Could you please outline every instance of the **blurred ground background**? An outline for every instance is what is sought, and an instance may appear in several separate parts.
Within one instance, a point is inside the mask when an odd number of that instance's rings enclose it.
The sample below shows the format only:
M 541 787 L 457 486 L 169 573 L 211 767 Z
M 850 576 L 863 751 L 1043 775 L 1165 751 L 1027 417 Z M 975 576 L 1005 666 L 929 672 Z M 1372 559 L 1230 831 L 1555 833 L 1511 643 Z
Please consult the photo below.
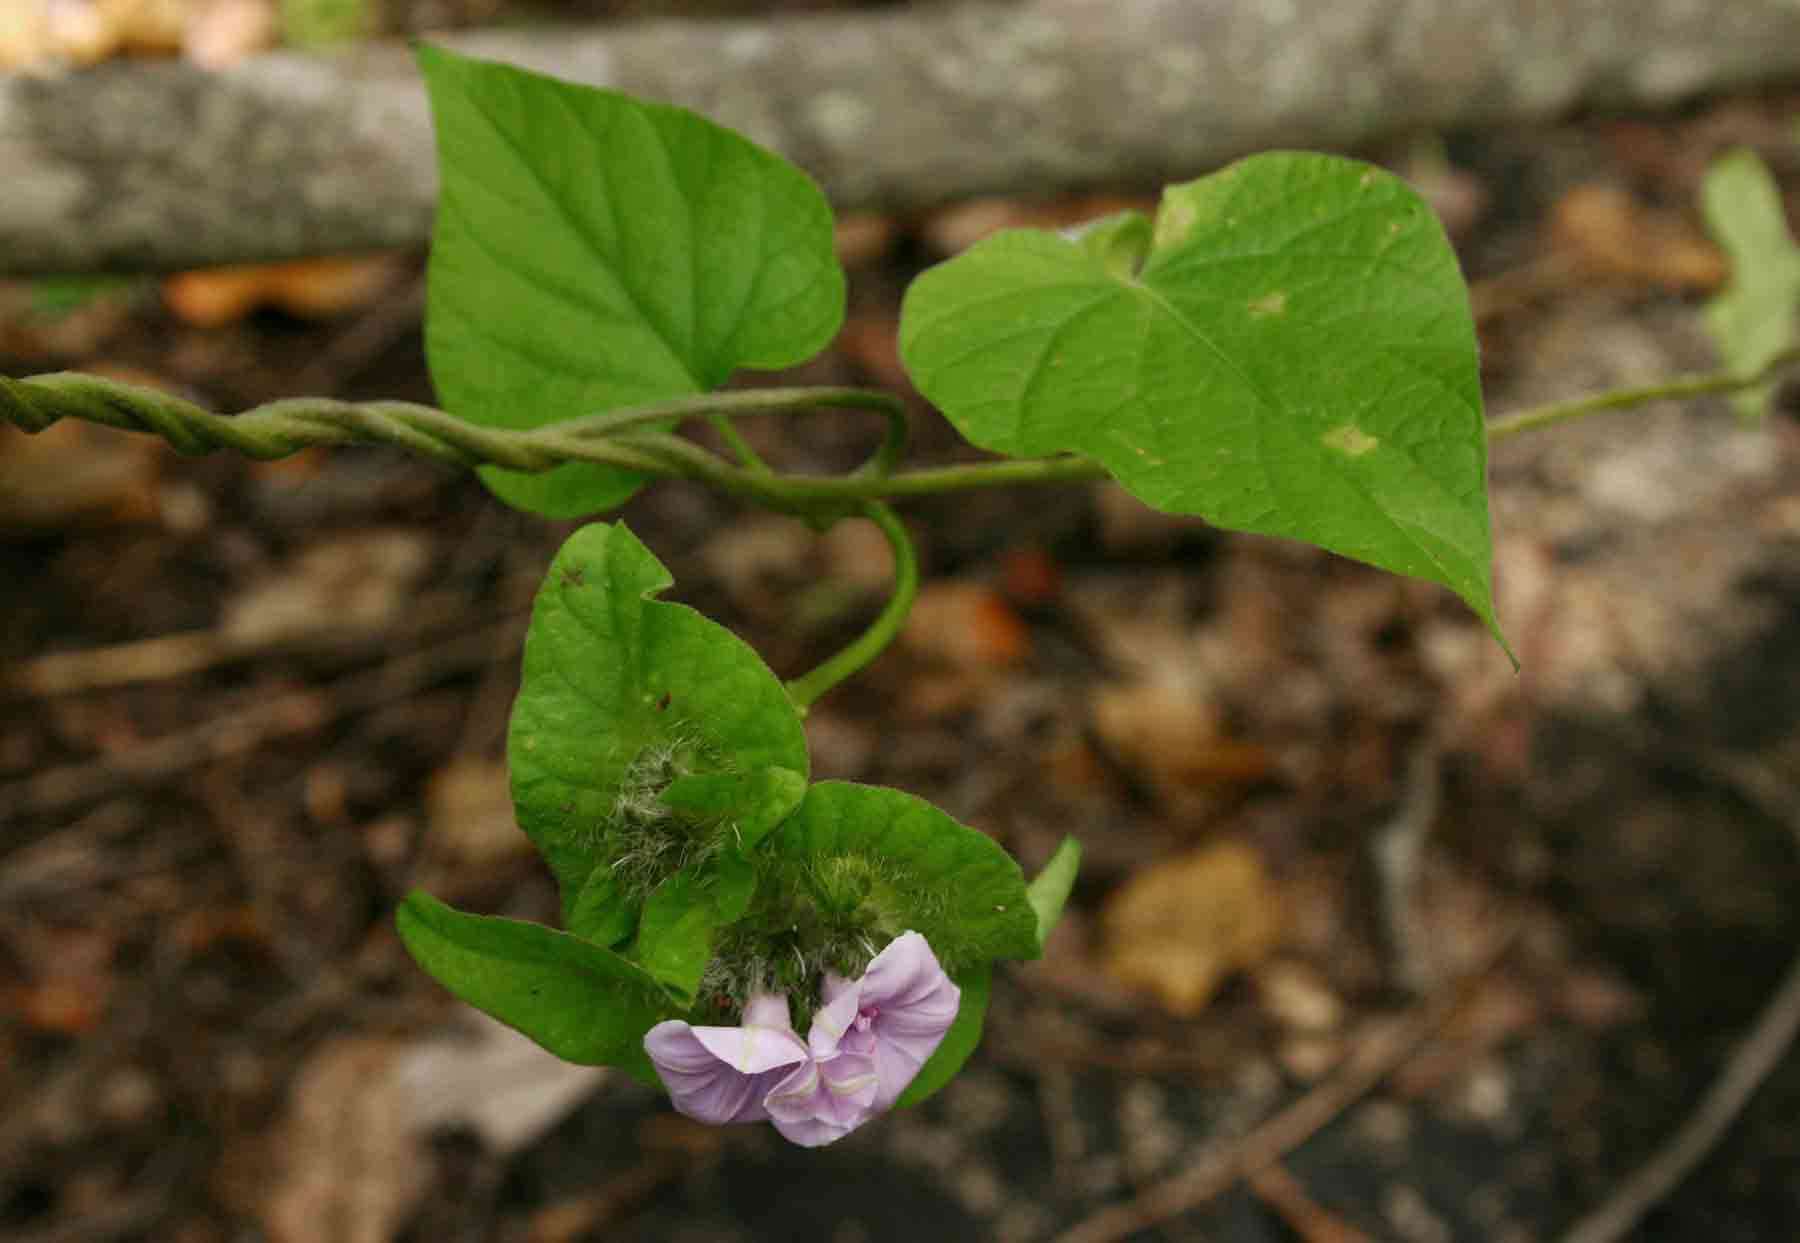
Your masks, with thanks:
M 555 893 L 511 820 L 501 756 L 526 609 L 565 526 L 508 513 L 471 479 L 381 450 L 184 461 L 152 440 L 66 426 L 0 444 L 0 1234 L 10 1240 L 832 1240 L 986 1239 L 1547 1240 L 1604 1198 L 1692 1109 L 1800 946 L 1794 791 L 1800 790 L 1800 506 L 1791 489 L 1800 442 L 1791 400 L 1761 429 L 1737 426 L 1717 401 L 1624 414 L 1502 446 L 1493 470 L 1500 610 L 1525 667 L 1519 676 L 1449 596 L 1302 548 L 1155 516 L 1108 486 L 998 492 L 906 505 L 929 576 L 906 640 L 809 717 L 816 775 L 892 784 L 934 800 L 1038 867 L 1066 831 L 1087 847 L 1082 883 L 1045 961 L 1004 974 L 977 1060 L 939 1099 L 810 1155 L 758 1128 L 698 1129 L 625 1081 L 556 1064 L 451 1003 L 399 950 L 391 908 L 415 884 L 466 907 L 550 920 Z M 1714 365 L 1696 310 L 1727 276 L 1695 210 L 1706 162 L 1734 144 L 1755 146 L 1800 203 L 1800 94 L 1707 97 L 1672 115 L 1587 117 L 1555 127 L 1409 136 L 1362 152 L 1413 179 L 1443 215 L 1472 281 L 1493 410 Z M 165 385 L 225 410 L 296 393 L 431 400 L 419 336 L 423 255 L 399 253 L 177 275 L 0 283 L 0 368 L 10 375 L 79 367 Z M 808 668 L 874 615 L 887 584 L 880 536 L 853 523 L 823 535 L 678 484 L 636 498 L 622 516 L 676 574 L 675 595 L 739 631 L 785 676 Z M 893 347 L 898 298 L 911 274 L 1001 226 L 1070 223 L 1153 195 L 1126 185 L 1087 198 L 986 200 L 907 217 L 856 214 L 840 227 L 852 314 L 827 356 L 776 381 L 906 386 Z M 1800 1219 L 1800 1068 L 1788 1059 L 1705 1163 L 1633 1238 L 1784 1240 Z M 447 25 L 635 15 L 651 4 L 395 0 L 365 11 L 364 35 Z M 748 425 L 764 455 L 797 470 L 851 469 L 880 430 L 850 416 Z M 9 56 L 193 52 L 194 30 L 114 39 L 104 22 L 85 49 L 11 43 Z M 248 54 L 310 5 L 254 2 L 221 55 Z M 967 451 L 921 407 L 918 454 L 941 461 Z M 684 13 L 830 7 L 694 3 Z

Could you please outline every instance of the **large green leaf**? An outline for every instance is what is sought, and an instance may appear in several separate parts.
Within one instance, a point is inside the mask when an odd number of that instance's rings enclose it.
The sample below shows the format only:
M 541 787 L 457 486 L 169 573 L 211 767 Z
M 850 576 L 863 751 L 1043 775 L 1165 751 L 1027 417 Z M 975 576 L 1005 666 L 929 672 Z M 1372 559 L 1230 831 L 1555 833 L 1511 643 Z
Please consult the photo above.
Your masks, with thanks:
M 691 1005 L 712 952 L 715 932 L 743 916 L 756 890 L 756 874 L 750 863 L 735 850 L 722 852 L 699 866 L 679 872 L 662 883 L 646 900 L 639 923 L 633 957 L 683 1005 Z
M 740 851 L 750 851 L 798 805 L 806 791 L 806 779 L 801 773 L 786 768 L 700 773 L 679 777 L 663 790 L 659 799 L 665 806 L 696 823 L 729 823 L 734 835 L 734 843 Z
M 1800 252 L 1788 228 L 1779 187 L 1756 153 L 1742 148 L 1720 158 L 1708 171 L 1701 196 L 1709 230 L 1732 258 L 1731 282 L 1706 308 L 1706 324 L 1730 370 L 1746 375 L 1757 373 L 1784 351 L 1800 344 Z M 1758 417 L 1766 410 L 1771 385 L 1738 394 L 1732 401 L 1741 417 Z
M 865 930 L 890 939 L 910 929 L 923 935 L 944 967 L 953 974 L 997 958 L 1031 958 L 1038 955 L 1037 923 L 1018 864 L 988 836 L 962 825 L 927 802 L 893 789 L 826 781 L 812 786 L 792 816 L 768 840 L 765 849 L 802 863 L 822 905 L 853 914 Z
M 593 867 L 572 903 L 565 900 L 564 924 L 569 932 L 604 947 L 614 948 L 630 938 L 636 929 L 641 907 L 640 900 L 624 890 L 610 861 L 602 861 Z
M 1455 255 L 1427 205 L 1399 179 L 1365 164 L 1319 155 L 1272 152 L 1165 192 L 1152 233 L 1136 213 L 1110 219 L 1081 239 L 1032 230 L 1005 231 L 920 276 L 905 296 L 901 353 L 914 382 L 974 444 L 1012 456 L 1077 452 L 1098 460 L 1137 498 L 1167 512 L 1199 515 L 1223 527 L 1302 539 L 1378 566 L 1442 583 L 1460 595 L 1498 635 L 1491 599 L 1484 426 L 1472 316 Z
M 748 645 L 688 607 L 651 599 L 671 583 L 667 571 L 624 526 L 595 523 L 576 531 L 559 551 L 537 597 L 525 644 L 522 685 L 510 725 L 509 764 L 518 822 L 542 852 L 563 889 L 565 918 L 585 905 L 584 927 L 619 935 L 618 893 L 597 892 L 583 905 L 577 899 L 602 865 L 624 885 L 643 856 L 662 850 L 669 866 L 645 883 L 652 885 L 727 844 L 735 846 L 777 822 L 802 796 L 809 759 L 800 719 L 780 682 Z M 742 783 L 699 784 L 708 796 L 703 819 L 691 821 L 661 802 L 661 794 L 690 775 L 745 774 Z M 721 792 L 739 789 L 744 801 L 735 809 Z M 771 769 L 788 769 L 786 777 L 750 777 Z
M 935 1093 L 955 1076 L 979 1043 L 991 992 L 992 968 L 990 963 L 969 968 L 953 977 L 961 992 L 959 1010 L 950 1028 L 936 1050 L 896 1101 L 896 1107 L 908 1107 L 919 1103 Z
M 473 423 L 504 428 L 532 428 L 598 411 L 716 389 L 739 367 L 774 368 L 800 363 L 825 346 L 841 322 L 845 292 L 829 207 L 814 182 L 778 156 L 686 110 L 653 104 L 422 46 L 419 52 L 437 129 L 441 189 L 429 270 L 426 344 L 434 380 L 444 407 Z M 615 506 L 636 488 L 639 476 L 601 466 L 572 463 L 540 476 L 486 469 L 484 479 L 508 503 L 551 516 L 576 517 Z
M 415 890 L 403 901 L 396 916 L 400 935 L 415 961 L 452 993 L 526 1035 L 561 1058 L 575 1063 L 620 1066 L 643 1078 L 654 1079 L 641 1040 L 651 1025 L 675 1012 L 662 991 L 645 970 L 588 941 L 534 923 L 463 913 Z

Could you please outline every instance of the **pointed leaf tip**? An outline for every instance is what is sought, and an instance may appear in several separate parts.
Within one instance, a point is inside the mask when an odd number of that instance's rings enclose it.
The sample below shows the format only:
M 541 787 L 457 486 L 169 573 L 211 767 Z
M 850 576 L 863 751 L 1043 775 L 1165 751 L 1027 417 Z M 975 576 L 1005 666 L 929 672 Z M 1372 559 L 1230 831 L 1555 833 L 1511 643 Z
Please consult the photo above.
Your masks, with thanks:
M 1280 152 L 1251 157 L 1208 177 L 1166 190 L 1144 255 L 1141 229 L 1129 216 L 1114 218 L 1078 240 L 1035 230 L 1004 231 L 920 276 L 902 305 L 901 354 L 911 378 L 971 442 L 995 452 L 1027 457 L 1073 451 L 1097 460 L 1138 499 L 1166 512 L 1196 515 L 1223 527 L 1301 539 L 1343 555 L 1450 587 L 1499 635 L 1491 598 L 1485 435 L 1473 318 L 1454 252 L 1427 204 L 1401 180 L 1372 166 L 1331 156 Z

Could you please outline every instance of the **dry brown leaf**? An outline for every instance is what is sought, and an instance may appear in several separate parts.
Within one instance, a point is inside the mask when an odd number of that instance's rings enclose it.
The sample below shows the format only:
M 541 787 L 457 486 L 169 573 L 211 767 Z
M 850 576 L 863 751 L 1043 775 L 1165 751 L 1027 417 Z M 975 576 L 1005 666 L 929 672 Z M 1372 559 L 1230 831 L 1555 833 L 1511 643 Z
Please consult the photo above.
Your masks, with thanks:
M 852 584 L 858 589 L 881 594 L 891 589 L 894 576 L 894 560 L 891 547 L 882 532 L 870 522 L 842 522 L 833 526 L 818 542 L 825 568 L 824 578 Z
M 1121 763 L 1146 777 L 1167 795 L 1264 780 L 1274 769 L 1274 758 L 1265 748 L 1232 740 L 1225 735 L 1221 709 L 1196 678 L 1178 669 L 1158 664 L 1159 676 L 1097 687 L 1092 696 L 1092 717 L 1097 738 Z
M 531 853 L 530 841 L 516 825 L 506 766 L 499 761 L 467 756 L 455 759 L 433 775 L 426 792 L 430 848 L 443 851 L 455 867 L 484 872 L 503 861 Z
M 279 31 L 272 0 L 211 0 L 198 6 L 190 13 L 182 41 L 182 50 L 184 58 L 206 69 L 215 70 L 226 68 L 274 45 Z
M 271 45 L 276 30 L 271 0 L 0 0 L 0 71 L 52 71 L 61 67 L 90 65 L 123 54 L 167 55 L 178 52 L 206 68 L 220 68 Z
M 35 1031 L 63 1036 L 81 1036 L 94 1030 L 105 1012 L 105 990 L 97 989 L 91 981 L 58 978 L 31 985 L 12 988 L 0 994 L 0 1011 Z
M 1046 550 L 1036 547 L 1024 547 L 1008 551 L 1002 558 L 1000 572 L 1002 590 L 1009 599 L 1024 607 L 1044 607 L 1055 601 L 1062 589 L 1061 569 L 1054 557 Z
M 270 266 L 264 285 L 267 302 L 297 317 L 317 320 L 330 319 L 349 314 L 369 305 L 398 281 L 406 262 L 403 258 L 389 254 L 323 257 Z
M 157 441 L 67 420 L 34 435 L 0 427 L 0 531 L 45 531 L 69 525 L 113 525 L 155 521 L 159 514 L 159 482 L 165 452 Z
M 873 262 L 884 257 L 893 246 L 896 230 L 893 219 L 886 215 L 870 212 L 855 212 L 840 217 L 835 224 L 834 236 L 836 252 L 840 263 L 847 268 Z
M 793 519 L 776 515 L 754 515 L 731 524 L 708 538 L 700 553 L 706 569 L 735 605 L 754 615 L 771 619 L 788 619 L 797 595 L 813 575 L 816 547 L 808 531 Z
M 349 1037 L 328 1044 L 299 1071 L 289 1095 L 287 1110 L 262 1147 L 233 1171 L 236 1195 L 263 1224 L 271 1243 L 389 1243 L 409 1215 L 428 1178 L 424 1141 L 431 1132 L 450 1125 L 470 1128 L 496 1153 L 505 1154 L 541 1135 L 602 1081 L 605 1071 L 564 1063 L 498 1023 L 470 1013 L 457 1033 L 420 1042 L 374 1037 Z
M 234 323 L 248 315 L 260 304 L 264 274 L 262 269 L 254 267 L 224 267 L 177 273 L 165 279 L 162 288 L 164 302 L 172 314 L 182 321 L 196 327 L 213 328 Z
M 51 38 L 46 7 L 34 0 L 24 2 L 0 4 L 0 69 L 12 72 L 33 70 L 44 65 L 51 55 Z
M 272 264 L 217 267 L 174 274 L 163 282 L 163 299 L 173 315 L 194 327 L 215 328 L 237 322 L 261 307 L 272 306 L 304 319 L 330 319 L 359 310 L 375 300 L 398 280 L 405 260 L 393 255 L 325 257 Z
M 221 625 L 222 636 L 235 646 L 256 647 L 320 635 L 379 631 L 395 621 L 413 599 L 413 590 L 429 563 L 431 550 L 429 538 L 407 529 L 380 529 L 339 537 L 310 546 L 282 571 L 251 586 L 227 605 Z
M 1267 964 L 1256 974 L 1256 984 L 1265 1009 L 1283 1026 L 1297 1032 L 1313 1035 L 1334 1031 L 1342 1025 L 1345 1013 L 1344 1004 L 1319 970 L 1307 963 L 1291 959 L 1282 959 Z
M 601 1068 L 565 1063 L 516 1031 L 478 1013 L 464 1012 L 459 1033 L 414 1045 L 395 1063 L 395 1081 L 407 1093 L 406 1110 L 418 1133 L 453 1125 L 475 1131 L 491 1151 L 504 1156 L 530 1143 L 558 1123 L 570 1109 L 598 1088 L 609 1073 Z
M 1104 963 L 1109 974 L 1127 986 L 1152 993 L 1172 1014 L 1186 1018 L 1201 1012 L 1231 973 L 1259 965 L 1280 943 L 1283 925 L 1282 899 L 1258 852 L 1241 842 L 1221 842 L 1156 864 L 1136 875 L 1109 899 L 1101 917 L 1105 938 Z
M 910 390 L 911 383 L 900 357 L 898 343 L 898 318 L 886 310 L 879 312 L 853 311 L 843 324 L 835 343 L 836 350 L 857 365 L 882 387 L 904 391 Z
M 1042 751 L 1042 769 L 1055 784 L 1071 791 L 1089 793 L 1111 789 L 1113 775 L 1104 761 L 1083 738 L 1066 738 Z
M 902 635 L 903 645 L 916 654 L 962 671 L 1001 669 L 1017 665 L 1028 657 L 1032 647 L 1029 629 L 998 592 L 985 584 L 965 581 L 940 581 L 927 585 L 920 593 Z
M 329 1044 L 303 1067 L 292 1085 L 287 1113 L 272 1132 L 263 1159 L 267 1167 L 244 1188 L 272 1243 L 390 1243 L 425 1184 L 427 1170 L 420 1144 L 413 1096 L 394 1070 L 406 1047 L 402 1041 L 357 1036 Z
M 1729 271 L 1720 250 L 1677 216 L 1649 208 L 1620 187 L 1589 183 L 1570 190 L 1553 208 L 1549 227 L 1552 250 L 1590 276 L 1616 280 L 1639 281 L 1679 291 L 1712 292 L 1721 286 Z
M 164 55 L 180 50 L 190 15 L 197 6 L 194 0 L 49 0 L 44 5 L 48 35 L 48 56 L 77 65 L 90 65 L 124 53 Z

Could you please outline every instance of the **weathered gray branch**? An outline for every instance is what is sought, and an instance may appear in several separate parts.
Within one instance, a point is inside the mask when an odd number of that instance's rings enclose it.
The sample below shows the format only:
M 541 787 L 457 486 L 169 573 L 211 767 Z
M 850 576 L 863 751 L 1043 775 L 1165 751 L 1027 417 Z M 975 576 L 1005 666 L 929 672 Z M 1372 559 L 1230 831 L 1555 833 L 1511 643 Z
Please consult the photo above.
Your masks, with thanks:
M 520 30 L 445 37 L 451 47 L 694 107 L 783 151 L 813 172 L 840 206 L 916 207 L 984 191 L 1030 192 L 1097 184 L 1150 184 L 1185 176 L 1250 150 L 1281 145 L 1346 146 L 1404 127 L 1439 127 L 1547 117 L 1580 106 L 1645 107 L 1800 73 L 1800 5 L 1784 0 L 1036 0 L 1026 3 L 708 23 L 662 21 L 579 31 Z M 404 48 L 380 46 L 331 57 L 271 53 L 217 76 L 177 63 L 116 63 L 57 79 L 0 78 L 0 270 L 16 273 L 175 267 L 419 243 L 428 235 L 435 176 L 425 96 Z

